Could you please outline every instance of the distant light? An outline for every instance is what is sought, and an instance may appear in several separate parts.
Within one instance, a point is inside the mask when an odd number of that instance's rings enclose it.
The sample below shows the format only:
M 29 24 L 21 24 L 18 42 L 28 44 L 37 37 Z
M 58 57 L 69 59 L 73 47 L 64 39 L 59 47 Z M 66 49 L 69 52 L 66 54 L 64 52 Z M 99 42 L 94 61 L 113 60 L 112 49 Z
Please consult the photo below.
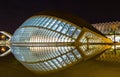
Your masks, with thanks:
M 5 46 L 4 48 L 3 46 L 1 49 L 1 52 L 5 52 L 6 50 Z
M 5 35 L 1 35 L 1 39 L 5 39 L 7 37 Z

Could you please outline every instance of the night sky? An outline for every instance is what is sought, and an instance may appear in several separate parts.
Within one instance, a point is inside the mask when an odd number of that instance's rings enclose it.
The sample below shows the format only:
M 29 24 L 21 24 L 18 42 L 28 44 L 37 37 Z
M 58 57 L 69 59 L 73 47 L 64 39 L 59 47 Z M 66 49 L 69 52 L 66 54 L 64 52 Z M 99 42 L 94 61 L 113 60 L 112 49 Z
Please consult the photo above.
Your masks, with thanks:
M 41 11 L 54 10 L 65 11 L 69 13 L 69 12 L 74 14 L 77 15 L 90 23 L 106 22 L 115 21 L 120 21 L 120 3 L 115 1 L 108 1 L 110 2 L 104 0 L 104 2 L 96 0 L 96 2 L 94 1 L 88 0 L 90 1 L 80 0 L 48 0 L 2 0 L 0 2 L 0 30 L 3 30 L 12 33 L 29 17 Z

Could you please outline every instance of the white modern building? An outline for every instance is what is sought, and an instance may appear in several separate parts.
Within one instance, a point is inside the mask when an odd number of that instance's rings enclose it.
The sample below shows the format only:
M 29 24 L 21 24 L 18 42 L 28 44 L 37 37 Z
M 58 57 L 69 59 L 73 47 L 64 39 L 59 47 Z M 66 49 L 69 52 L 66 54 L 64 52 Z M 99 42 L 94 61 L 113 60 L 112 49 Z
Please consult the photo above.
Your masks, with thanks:
M 24 22 L 15 32 L 11 38 L 10 36 L 9 46 L 12 52 L 18 61 L 19 61 L 27 68 L 32 71 L 36 73 L 46 73 L 55 72 L 60 70 L 69 68 L 80 62 L 83 62 L 88 60 L 97 56 L 101 56 L 95 60 L 108 60 L 108 58 L 114 58 L 109 56 L 113 55 L 114 54 L 110 54 L 115 52 L 114 56 L 116 56 L 115 54 L 119 54 L 119 50 L 120 48 L 119 44 L 120 40 L 119 33 L 119 26 L 120 22 L 101 23 L 97 24 L 93 24 L 91 25 L 86 22 L 83 20 L 75 16 L 64 13 L 48 12 L 41 12 L 31 17 Z M 0 45 L 4 45 L 1 43 L 0 41 Z M 116 58 L 118 57 L 113 57 Z

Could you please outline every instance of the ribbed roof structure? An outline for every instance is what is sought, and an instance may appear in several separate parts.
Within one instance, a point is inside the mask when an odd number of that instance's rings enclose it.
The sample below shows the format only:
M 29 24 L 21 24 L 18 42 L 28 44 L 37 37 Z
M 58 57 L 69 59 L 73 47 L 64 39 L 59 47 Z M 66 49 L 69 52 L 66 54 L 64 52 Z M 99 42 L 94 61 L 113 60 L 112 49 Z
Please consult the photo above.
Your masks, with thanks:
M 78 18 L 71 15 L 61 14 L 62 15 L 55 13 L 43 12 L 41 13 L 40 13 L 31 17 L 27 20 L 17 29 L 13 35 L 11 40 L 12 52 L 19 61 L 26 67 L 30 70 L 37 73 L 43 73 L 52 72 L 66 68 L 75 64 L 82 61 L 87 60 L 99 54 L 105 50 L 111 47 L 112 46 L 106 45 L 103 44 L 106 43 L 112 43 L 112 42 L 109 38 L 105 37 L 102 33 L 90 25 L 86 22 Z

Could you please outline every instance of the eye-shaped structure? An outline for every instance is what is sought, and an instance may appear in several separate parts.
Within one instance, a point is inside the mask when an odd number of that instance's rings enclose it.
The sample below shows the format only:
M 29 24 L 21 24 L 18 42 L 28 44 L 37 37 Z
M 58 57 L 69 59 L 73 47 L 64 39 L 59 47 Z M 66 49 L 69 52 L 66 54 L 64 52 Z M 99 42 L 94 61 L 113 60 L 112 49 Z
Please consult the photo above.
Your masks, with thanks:
M 11 42 L 12 52 L 15 56 L 17 60 L 18 60 L 26 67 L 30 70 L 37 73 L 41 73 L 52 72 L 66 68 L 77 63 L 81 61 L 86 60 L 93 57 L 98 54 L 111 47 L 110 45 L 103 45 L 106 43 L 112 43 L 112 41 L 108 38 L 103 35 L 103 34 L 93 27 L 86 22 L 74 16 L 66 14 L 63 14 L 51 12 L 42 12 L 38 14 L 31 17 L 22 24 L 15 32 L 12 37 Z

